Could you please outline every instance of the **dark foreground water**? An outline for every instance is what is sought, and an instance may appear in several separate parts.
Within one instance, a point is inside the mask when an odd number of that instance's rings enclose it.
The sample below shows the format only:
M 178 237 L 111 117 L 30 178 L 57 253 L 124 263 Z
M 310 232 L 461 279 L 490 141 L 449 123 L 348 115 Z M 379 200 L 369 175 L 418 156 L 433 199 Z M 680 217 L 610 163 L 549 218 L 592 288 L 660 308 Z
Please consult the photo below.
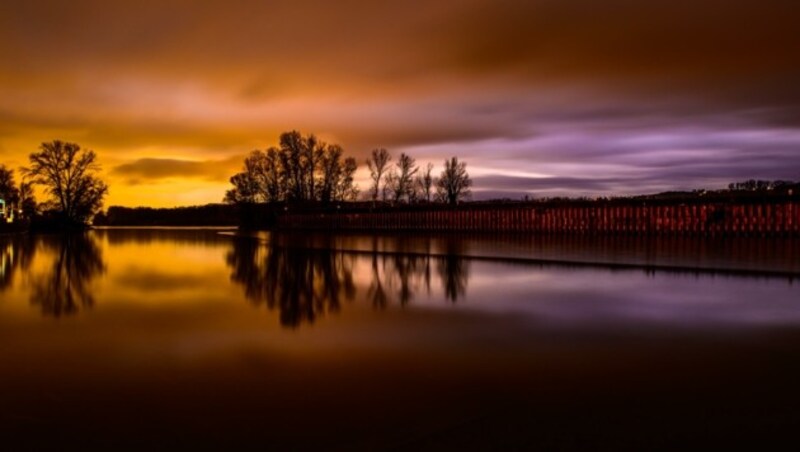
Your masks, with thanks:
M 761 446 L 793 441 L 800 422 L 800 286 L 796 280 L 796 244 L 775 241 L 717 242 L 683 240 L 568 239 L 560 238 L 278 235 L 235 236 L 230 230 L 99 230 L 76 236 L 0 237 L 0 449 L 77 448 L 168 449 L 190 446 L 205 449 L 455 449 L 558 448 Z

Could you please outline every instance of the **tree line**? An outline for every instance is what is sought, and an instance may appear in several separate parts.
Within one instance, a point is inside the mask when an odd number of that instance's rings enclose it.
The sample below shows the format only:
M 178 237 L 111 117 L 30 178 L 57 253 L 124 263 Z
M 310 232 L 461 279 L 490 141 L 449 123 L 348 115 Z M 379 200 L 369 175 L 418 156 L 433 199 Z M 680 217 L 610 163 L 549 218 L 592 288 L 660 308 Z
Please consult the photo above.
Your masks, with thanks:
M 778 191 L 795 189 L 800 186 L 800 182 L 784 180 L 759 180 L 751 179 L 749 180 L 731 183 L 727 186 L 729 191 L 770 191 L 774 190 Z
M 358 167 L 355 157 L 344 157 L 344 150 L 340 145 L 323 143 L 314 134 L 302 135 L 298 130 L 280 134 L 278 145 L 264 150 L 255 150 L 245 158 L 242 171 L 229 178 L 233 187 L 227 191 L 224 199 L 226 203 L 245 204 L 296 201 L 318 202 L 325 204 L 337 201 L 355 201 L 359 198 L 360 190 L 354 182 L 354 175 Z M 453 157 L 444 162 L 444 168 L 438 178 L 433 175 L 434 165 L 429 163 L 421 170 L 414 158 L 404 153 L 392 165 L 392 156 L 385 148 L 377 148 L 372 151 L 366 163 L 370 173 L 371 187 L 366 196 L 373 201 L 390 201 L 396 203 L 439 202 L 454 204 L 469 198 L 472 183 L 464 163 Z
M 207 205 L 163 208 L 110 206 L 105 213 L 101 212 L 94 216 L 93 224 L 100 226 L 232 226 L 238 225 L 240 220 L 237 215 L 236 206 L 229 204 L 205 204 Z
M 281 134 L 278 147 L 271 147 L 264 151 L 256 150 L 245 158 L 243 170 L 229 179 L 233 187 L 227 191 L 224 200 L 229 203 L 264 203 L 282 201 L 319 201 L 324 203 L 356 199 L 358 192 L 352 178 L 358 166 L 354 158 L 344 156 L 344 151 L 341 146 L 322 142 L 313 135 L 302 136 L 299 132 L 293 131 Z
M 341 145 L 325 143 L 312 134 L 304 135 L 296 131 L 280 134 L 278 145 L 264 150 L 255 150 L 244 159 L 243 170 L 230 179 L 232 186 L 223 199 L 230 204 L 249 204 L 279 202 L 318 202 L 324 205 L 334 202 L 359 200 L 360 191 L 353 178 L 359 166 L 355 158 L 347 156 Z M 36 222 L 47 227 L 75 227 L 87 224 L 100 212 L 109 187 L 99 176 L 100 169 L 95 152 L 70 142 L 55 140 L 42 143 L 37 152 L 29 154 L 29 165 L 18 170 L 22 180 L 17 184 L 14 170 L 0 164 L 0 199 L 4 200 L 6 215 L 25 222 Z M 437 178 L 433 174 L 434 166 L 430 163 L 421 169 L 412 156 L 402 153 L 395 163 L 387 149 L 380 148 L 372 151 L 366 162 L 373 185 L 363 198 L 398 203 L 441 202 L 455 204 L 469 197 L 471 182 L 464 163 L 453 157 L 444 162 L 444 169 Z M 46 197 L 42 202 L 36 202 L 34 186 L 39 186 Z
M 465 162 L 459 162 L 457 157 L 452 157 L 444 161 L 444 168 L 437 179 L 433 174 L 434 165 L 429 162 L 421 172 L 414 158 L 402 152 L 395 165 L 391 165 L 392 155 L 384 148 L 373 149 L 367 161 L 371 183 L 370 195 L 372 200 L 414 203 L 415 202 L 441 202 L 453 205 L 468 198 L 471 194 L 470 189 L 472 182 L 467 171 Z
M 32 182 L 23 178 L 18 186 L 15 180 L 14 170 L 9 168 L 5 165 L 0 164 L 0 197 L 5 203 L 5 207 L 8 215 L 12 215 L 23 220 L 33 217 L 37 211 L 37 207 Z
M 15 182 L 14 171 L 0 164 L 0 197 L 19 219 L 29 222 L 35 220 L 42 224 L 57 227 L 74 227 L 84 225 L 102 208 L 103 201 L 108 192 L 108 185 L 98 177 L 100 169 L 95 152 L 91 150 L 82 148 L 78 144 L 56 140 L 40 144 L 39 151 L 29 155 L 29 166 L 20 168 L 21 180 L 19 186 Z M 47 198 L 38 204 L 34 195 L 34 185 L 41 186 Z

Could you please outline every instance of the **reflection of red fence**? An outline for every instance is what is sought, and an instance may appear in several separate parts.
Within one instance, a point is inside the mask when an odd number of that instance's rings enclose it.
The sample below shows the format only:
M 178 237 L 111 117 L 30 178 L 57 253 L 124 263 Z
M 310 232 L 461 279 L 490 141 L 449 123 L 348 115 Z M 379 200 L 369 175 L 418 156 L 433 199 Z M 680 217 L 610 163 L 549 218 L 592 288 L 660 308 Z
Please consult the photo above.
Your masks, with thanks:
M 317 213 L 313 212 L 287 213 L 278 218 L 278 227 L 298 229 L 367 230 L 394 231 L 413 230 L 448 231 L 510 231 L 546 233 L 609 234 L 729 235 L 766 236 L 800 235 L 800 203 L 794 202 L 756 204 L 704 204 L 644 206 L 640 205 L 564 206 L 539 207 L 528 205 L 516 207 L 411 210 L 385 210 L 370 212 Z

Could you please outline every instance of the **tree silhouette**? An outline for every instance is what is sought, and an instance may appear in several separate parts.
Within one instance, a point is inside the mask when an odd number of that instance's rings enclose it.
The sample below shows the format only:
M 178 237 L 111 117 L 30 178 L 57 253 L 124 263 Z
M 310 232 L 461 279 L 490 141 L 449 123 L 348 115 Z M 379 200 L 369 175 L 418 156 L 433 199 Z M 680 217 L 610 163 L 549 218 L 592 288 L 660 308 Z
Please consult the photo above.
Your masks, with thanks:
M 419 170 L 415 163 L 415 159 L 404 153 L 402 153 L 396 165 L 396 172 L 389 172 L 393 175 L 390 182 L 387 178 L 387 186 L 389 186 L 393 196 L 393 200 L 397 202 L 404 200 L 410 200 L 413 196 L 413 185 L 414 177 Z
M 278 147 L 271 147 L 265 151 L 255 150 L 244 160 L 243 171 L 231 177 L 230 181 L 233 186 L 225 195 L 225 202 L 239 204 L 248 204 L 281 201 L 318 201 L 327 202 L 354 199 L 357 193 L 353 176 L 358 166 L 354 158 L 344 158 L 344 150 L 338 145 L 331 145 L 321 142 L 313 135 L 304 136 L 295 130 L 281 134 Z
M 444 168 L 437 183 L 437 195 L 442 201 L 454 206 L 459 202 L 469 197 L 471 193 L 469 189 L 472 185 L 472 181 L 469 176 L 466 169 L 466 163 L 458 161 L 457 156 L 444 161 Z
M 260 151 L 256 150 L 247 157 L 244 162 L 244 171 L 236 174 L 230 178 L 230 182 L 234 187 L 226 192 L 224 201 L 230 203 L 236 203 L 249 204 L 258 202 L 262 200 L 267 201 L 273 200 L 265 195 L 264 188 L 260 179 L 263 175 L 261 164 L 264 158 L 264 154 Z
M 319 162 L 321 173 L 320 179 L 317 183 L 318 187 L 319 199 L 324 205 L 335 200 L 355 199 L 357 193 L 353 184 L 354 174 L 357 168 L 357 164 L 354 158 L 350 157 L 343 159 L 344 150 L 339 145 L 333 145 L 328 147 L 326 151 L 320 154 Z
M 90 287 L 92 280 L 105 270 L 102 254 L 100 249 L 91 237 L 85 233 L 73 233 L 69 234 L 42 236 L 42 243 L 45 249 L 49 249 L 54 254 L 53 261 L 50 271 L 34 279 L 32 283 L 31 303 L 40 307 L 43 315 L 57 317 L 75 314 L 83 308 L 94 306 L 94 297 Z
M 356 200 L 359 194 L 359 190 L 358 186 L 354 184 L 354 176 L 358 166 L 355 158 L 349 157 L 345 159 L 341 174 L 339 178 L 338 183 L 334 191 L 334 200 Z
M 64 222 L 74 224 L 85 224 L 102 206 L 103 200 L 108 191 L 107 185 L 97 177 L 100 167 L 96 160 L 96 155 L 93 150 L 82 149 L 78 144 L 56 141 L 41 143 L 39 152 L 29 155 L 30 167 L 23 170 L 26 176 L 30 177 L 32 182 L 43 186 L 50 199 L 46 207 L 56 212 Z
M 380 183 L 383 179 L 389 163 L 391 160 L 391 156 L 387 150 L 383 148 L 376 148 L 378 149 L 373 149 L 370 157 L 367 162 L 372 182 L 372 200 L 376 201 L 381 191 Z M 384 191 L 383 197 L 385 201 L 386 192 Z
M 358 166 L 355 159 L 345 156 L 342 146 L 321 142 L 314 134 L 304 135 L 297 131 L 281 133 L 278 147 L 269 147 L 266 151 L 254 150 L 245 158 L 242 171 L 229 178 L 232 186 L 226 193 L 224 201 L 238 206 L 245 222 L 258 211 L 252 208 L 254 204 L 277 202 L 318 202 L 324 205 L 340 201 L 356 201 L 359 191 L 354 182 L 354 176 Z M 390 165 L 393 156 L 384 148 L 374 148 L 367 160 L 371 183 L 369 195 L 373 202 L 378 200 L 400 202 L 432 201 L 435 187 L 437 201 L 455 204 L 469 196 L 472 181 L 466 171 L 466 163 L 459 163 L 455 157 L 445 162 L 445 169 L 438 180 L 432 176 L 433 165 L 429 163 L 421 174 L 414 158 L 403 152 L 395 165 Z
M 306 195 L 308 184 L 307 180 L 309 172 L 313 176 L 313 170 L 311 162 L 315 160 L 314 152 L 317 145 L 317 139 L 312 135 L 304 137 L 297 131 L 282 133 L 279 140 L 280 144 L 280 151 L 279 156 L 282 169 L 285 173 L 285 183 L 286 199 L 298 201 L 308 199 Z
M 434 181 L 432 174 L 432 172 L 434 165 L 429 162 L 422 173 L 418 175 L 415 181 L 415 189 L 419 194 L 415 197 L 419 200 L 422 200 L 426 202 L 431 202 L 432 200 Z

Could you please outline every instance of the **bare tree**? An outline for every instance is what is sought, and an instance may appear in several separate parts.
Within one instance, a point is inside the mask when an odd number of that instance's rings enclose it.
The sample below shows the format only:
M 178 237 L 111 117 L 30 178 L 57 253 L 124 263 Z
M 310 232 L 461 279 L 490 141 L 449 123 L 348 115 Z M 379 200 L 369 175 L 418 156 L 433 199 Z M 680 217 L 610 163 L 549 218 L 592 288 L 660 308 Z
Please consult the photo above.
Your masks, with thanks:
M 263 192 L 264 201 L 268 202 L 273 201 L 277 201 L 284 198 L 286 189 L 284 184 L 285 176 L 281 171 L 279 154 L 280 150 L 274 147 L 270 147 L 263 155 L 261 164 L 257 166 L 258 171 L 258 175 L 257 179 Z
M 397 163 L 397 171 L 392 188 L 394 199 L 394 201 L 400 201 L 404 198 L 409 199 L 413 197 L 412 193 L 413 187 L 414 175 L 418 172 L 418 168 L 415 163 L 415 159 L 404 153 L 402 153 Z
M 226 191 L 224 201 L 233 204 L 249 204 L 256 203 L 259 198 L 259 187 L 253 172 L 248 171 L 247 164 L 245 171 L 236 174 L 230 178 L 230 182 L 234 187 Z
M 384 184 L 381 193 L 381 197 L 382 201 L 386 201 L 392 196 L 396 193 L 396 188 L 398 181 L 398 176 L 397 172 L 395 168 L 389 168 L 384 177 Z
M 250 204 L 260 202 L 267 202 L 277 199 L 279 189 L 273 180 L 276 176 L 269 168 L 277 164 L 277 151 L 273 148 L 265 152 L 254 150 L 245 158 L 242 172 L 238 173 L 230 178 L 233 188 L 226 192 L 225 201 L 231 203 Z
M 370 171 L 370 177 L 373 182 L 372 193 L 372 199 L 373 201 L 377 200 L 380 193 L 380 183 L 384 176 L 391 158 L 389 153 L 385 148 L 372 149 L 371 157 L 367 161 L 368 167 Z M 386 197 L 385 188 L 384 185 L 384 201 Z
M 357 186 L 354 183 L 354 175 L 357 169 L 357 163 L 355 158 L 349 157 L 345 159 L 345 160 L 342 170 L 335 192 L 334 200 L 348 200 L 352 201 L 357 199 L 359 190 Z
M 48 208 L 56 211 L 67 223 L 84 224 L 102 207 L 103 200 L 108 191 L 108 186 L 96 176 L 100 169 L 94 151 L 80 148 L 79 144 L 56 141 L 42 143 L 40 151 L 29 156 L 31 167 L 22 170 L 24 174 L 31 178 L 31 182 L 45 187 L 45 191 L 50 197 Z
M 458 161 L 457 156 L 444 161 L 444 168 L 437 183 L 437 194 L 443 202 L 454 205 L 460 201 L 469 197 L 471 193 L 469 189 L 472 185 L 472 181 L 469 176 L 466 169 L 466 163 Z
M 415 181 L 416 189 L 418 193 L 417 198 L 429 202 L 432 200 L 434 181 L 432 174 L 432 172 L 434 165 L 429 162 L 422 173 L 418 175 Z
M 242 172 L 235 175 L 230 179 L 233 188 L 226 193 L 225 202 L 243 204 L 293 200 L 298 201 L 320 201 L 326 203 L 332 201 L 352 198 L 358 192 L 353 183 L 353 177 L 358 165 L 353 158 L 343 159 L 344 151 L 339 145 L 329 145 L 319 141 L 312 135 L 303 136 L 299 132 L 293 131 L 281 135 L 279 148 L 272 147 L 264 151 L 256 150 L 251 152 L 245 160 Z
M 337 145 L 332 145 L 322 154 L 320 159 L 321 175 L 318 191 L 320 196 L 320 201 L 327 203 L 331 201 L 334 196 L 334 192 L 341 176 L 343 168 L 342 163 L 343 149 Z
M 323 157 L 330 150 L 326 144 L 318 140 L 315 135 L 310 134 L 302 139 L 301 171 L 304 188 L 302 199 L 309 200 L 319 200 L 316 191 L 317 180 L 316 173 L 317 169 L 321 165 Z
M 293 200 L 301 200 L 305 199 L 306 187 L 305 180 L 305 164 L 303 161 L 304 157 L 307 153 L 305 149 L 305 141 L 300 133 L 296 131 L 292 131 L 281 134 L 280 139 L 280 162 L 286 179 L 287 197 Z
M 349 158 L 343 159 L 344 150 L 338 145 L 323 145 L 319 160 L 321 173 L 318 184 L 319 200 L 324 203 L 349 199 L 353 198 L 356 193 L 353 183 L 354 178 L 354 174 L 357 168 L 356 162 L 354 158 Z

